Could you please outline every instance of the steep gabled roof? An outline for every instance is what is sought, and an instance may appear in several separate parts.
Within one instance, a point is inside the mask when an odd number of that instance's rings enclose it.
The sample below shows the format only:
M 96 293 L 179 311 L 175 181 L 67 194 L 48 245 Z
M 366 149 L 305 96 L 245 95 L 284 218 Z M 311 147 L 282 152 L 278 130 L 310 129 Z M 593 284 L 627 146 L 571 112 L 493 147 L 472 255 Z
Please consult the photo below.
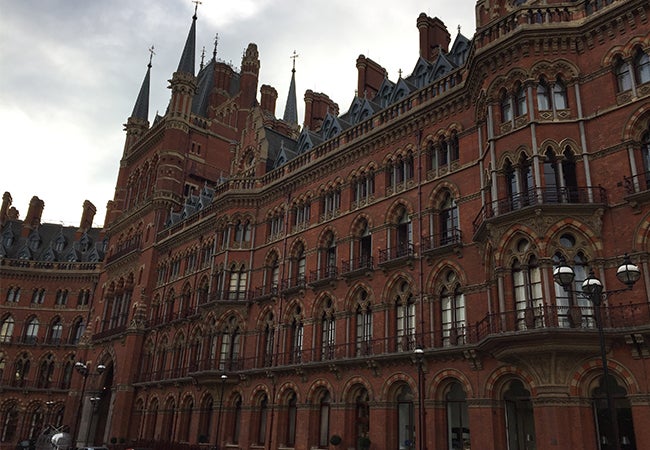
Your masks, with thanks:
M 192 18 L 192 22 L 179 63 L 177 70 L 177 72 L 194 75 L 195 71 L 195 52 L 196 30 L 196 23 L 197 17 L 195 12 Z

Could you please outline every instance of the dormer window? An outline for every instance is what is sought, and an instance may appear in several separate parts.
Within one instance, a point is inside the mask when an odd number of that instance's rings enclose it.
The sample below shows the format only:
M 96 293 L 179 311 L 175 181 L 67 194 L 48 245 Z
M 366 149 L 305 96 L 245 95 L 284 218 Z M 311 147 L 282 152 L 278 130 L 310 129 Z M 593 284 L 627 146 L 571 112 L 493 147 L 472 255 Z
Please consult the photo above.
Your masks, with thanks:
M 33 234 L 29 239 L 29 246 L 32 250 L 36 251 L 40 247 L 41 241 L 40 237 L 36 234 Z
M 85 252 L 89 250 L 91 243 L 91 241 L 87 234 L 84 234 L 81 239 L 80 242 L 80 251 Z
M 65 247 L 66 242 L 65 237 L 61 236 L 60 236 L 56 239 L 55 243 L 54 248 L 57 252 L 62 252 Z

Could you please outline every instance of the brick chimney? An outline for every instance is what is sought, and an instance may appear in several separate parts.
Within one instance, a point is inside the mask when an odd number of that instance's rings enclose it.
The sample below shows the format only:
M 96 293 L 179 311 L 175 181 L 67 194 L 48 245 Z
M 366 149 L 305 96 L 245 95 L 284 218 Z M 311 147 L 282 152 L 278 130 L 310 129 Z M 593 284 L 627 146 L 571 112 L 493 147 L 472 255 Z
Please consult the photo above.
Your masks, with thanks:
M 80 231 L 85 232 L 89 230 L 92 226 L 93 219 L 96 213 L 96 208 L 89 200 L 85 200 L 83 204 L 83 210 L 80 225 Z
M 451 37 L 445 25 L 440 19 L 428 17 L 425 13 L 421 13 L 417 20 L 417 26 L 419 31 L 420 45 L 420 56 L 430 62 L 434 62 L 440 52 L 447 53 L 451 41 Z
M 387 71 L 382 66 L 363 55 L 359 55 L 356 64 L 358 71 L 358 81 L 357 96 L 360 98 L 366 98 L 371 99 L 375 97 L 379 90 L 384 80 L 387 76 Z
M 261 107 L 263 111 L 270 113 L 275 117 L 275 112 L 276 102 L 278 95 L 276 90 L 271 86 L 265 84 L 261 86 L 260 90 L 261 96 Z
M 320 93 L 316 93 L 308 89 L 305 93 L 305 116 L 304 125 L 311 130 L 315 130 L 319 129 L 328 111 L 329 112 L 337 117 L 339 113 L 339 106 L 329 98 L 326 94 Z
M 41 222 L 42 213 L 44 208 L 44 202 L 37 197 L 38 196 L 33 196 L 30 202 L 28 211 L 24 223 L 27 229 L 32 230 L 38 228 Z
M 11 206 L 12 202 L 12 198 L 9 192 L 4 192 L 2 199 L 2 204 L 0 208 L 0 228 L 4 225 L 8 219 L 8 211 Z

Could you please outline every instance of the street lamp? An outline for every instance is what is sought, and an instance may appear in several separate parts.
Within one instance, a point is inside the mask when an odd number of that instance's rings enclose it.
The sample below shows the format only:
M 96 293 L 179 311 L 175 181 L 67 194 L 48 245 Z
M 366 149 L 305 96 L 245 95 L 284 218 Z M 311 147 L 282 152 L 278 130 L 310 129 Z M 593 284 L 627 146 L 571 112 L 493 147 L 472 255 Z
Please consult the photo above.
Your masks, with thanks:
M 220 435 L 221 423 L 223 404 L 223 399 L 226 380 L 227 382 L 228 377 L 224 372 L 221 377 L 221 386 L 220 401 L 218 415 L 218 421 L 216 431 L 216 438 L 215 449 L 218 450 L 219 448 L 219 439 Z
M 595 317 L 599 338 L 600 351 L 608 413 L 611 424 L 612 441 L 615 449 L 620 450 L 619 430 L 617 417 L 609 379 L 609 374 L 602 321 L 601 310 L 602 301 L 609 295 L 629 290 L 640 279 L 640 268 L 631 262 L 629 256 L 625 254 L 623 262 L 618 268 L 616 275 L 619 280 L 627 286 L 622 289 L 612 290 L 605 292 L 602 283 L 595 275 L 593 269 L 589 271 L 589 276 L 582 282 L 582 295 L 594 305 Z M 554 281 L 568 291 L 570 290 L 575 276 L 573 269 L 562 259 L 560 263 L 553 271 Z M 606 443 L 607 439 L 603 434 L 602 438 Z
M 83 400 L 85 395 L 86 385 L 90 369 L 88 364 L 81 361 L 77 361 L 74 366 L 75 370 L 83 377 L 83 381 L 78 410 L 75 427 L 75 433 L 77 437 L 76 441 L 79 446 L 80 437 L 81 436 L 79 427 L 82 413 L 83 409 Z M 106 370 L 106 366 L 102 364 L 98 364 L 96 368 L 97 375 L 100 375 Z
M 424 440 L 424 414 L 423 401 L 424 397 L 422 388 L 424 383 L 423 376 L 423 357 L 424 351 L 421 345 L 417 345 L 414 351 L 418 374 L 418 409 L 418 449 L 423 450 L 426 448 Z
M 89 443 L 89 438 L 93 420 L 98 403 L 101 401 L 101 397 L 97 396 L 94 396 L 89 399 L 92 405 L 92 409 L 86 433 L 86 445 L 90 444 Z

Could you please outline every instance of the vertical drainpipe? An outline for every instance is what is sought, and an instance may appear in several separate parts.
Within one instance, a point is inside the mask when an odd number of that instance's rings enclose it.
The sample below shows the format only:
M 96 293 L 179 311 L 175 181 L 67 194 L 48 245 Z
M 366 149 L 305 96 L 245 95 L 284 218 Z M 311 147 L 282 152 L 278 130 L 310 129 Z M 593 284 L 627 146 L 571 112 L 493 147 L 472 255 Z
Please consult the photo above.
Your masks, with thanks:
M 291 194 L 291 186 L 287 186 L 286 191 L 287 193 L 285 215 L 285 222 L 283 244 L 282 269 L 280 279 L 280 285 L 278 288 L 278 295 L 279 301 L 275 342 L 275 353 L 276 365 L 280 349 L 281 331 L 281 323 L 283 307 L 283 302 L 284 296 L 282 292 L 282 282 L 285 278 L 286 270 L 286 260 L 290 210 Z M 272 392 L 269 428 L 268 432 L 269 438 L 267 439 L 268 445 L 264 447 L 270 450 L 274 447 L 272 443 L 275 411 L 276 380 L 274 374 L 271 374 L 272 382 Z
M 576 82 L 574 86 L 578 116 L 578 122 L 582 151 L 582 156 L 586 182 L 589 201 L 593 203 L 593 197 L 591 176 L 588 155 L 588 146 L 585 129 L 584 122 L 585 121 L 582 108 L 579 84 Z

